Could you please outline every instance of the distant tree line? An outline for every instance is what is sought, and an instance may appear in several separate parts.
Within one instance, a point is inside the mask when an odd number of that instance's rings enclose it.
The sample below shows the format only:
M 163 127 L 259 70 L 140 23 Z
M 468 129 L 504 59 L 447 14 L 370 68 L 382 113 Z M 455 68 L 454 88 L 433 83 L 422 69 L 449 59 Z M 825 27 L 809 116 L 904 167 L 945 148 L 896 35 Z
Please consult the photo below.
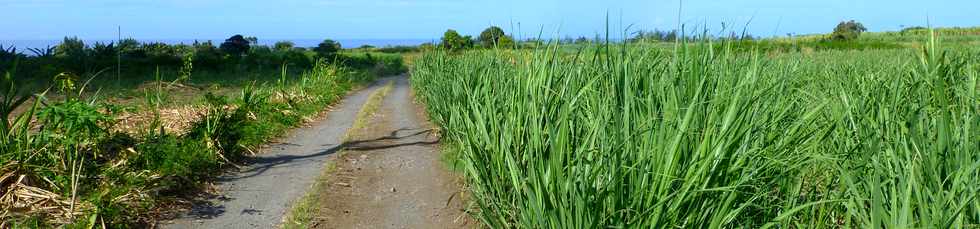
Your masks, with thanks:
M 49 77 L 62 72 L 67 72 L 77 75 L 89 74 L 108 69 L 114 69 L 120 63 L 124 71 L 151 71 L 156 68 L 173 68 L 192 63 L 195 69 L 216 71 L 245 70 L 260 68 L 277 68 L 284 65 L 300 68 L 308 68 L 312 66 L 316 58 L 322 58 L 332 61 L 338 58 L 337 54 L 341 49 L 340 43 L 328 39 L 311 49 L 296 47 L 294 43 L 287 41 L 277 42 L 273 47 L 257 45 L 258 38 L 235 35 L 216 45 L 211 41 L 196 41 L 191 44 L 169 44 L 158 42 L 140 42 L 134 39 L 125 39 L 117 42 L 86 44 L 76 37 L 66 37 L 56 46 L 44 48 L 31 48 L 26 50 L 19 50 L 13 47 L 0 47 L 0 73 L 16 68 L 14 75 L 22 77 L 31 76 Z
M 641 30 L 634 32 L 632 37 L 625 40 L 631 42 L 672 42 L 680 40 L 688 41 L 692 41 L 708 39 L 713 40 L 722 40 L 745 41 L 756 40 L 756 37 L 748 33 L 740 33 L 732 31 L 727 35 L 722 36 L 705 33 L 682 34 L 675 30 L 664 31 L 664 30 L 655 29 L 651 31 L 645 30 Z
M 490 26 L 481 32 L 479 36 L 475 39 L 471 36 L 468 35 L 464 36 L 460 34 L 455 30 L 451 29 L 447 30 L 443 35 L 441 39 L 438 47 L 446 50 L 455 51 L 473 48 L 513 48 L 516 44 L 515 40 L 504 32 L 504 30 L 496 26 Z M 423 49 L 435 48 L 433 44 L 424 44 L 419 47 Z
M 739 33 L 732 31 L 728 36 L 714 36 L 703 33 L 690 35 L 679 34 L 676 30 L 663 31 L 655 29 L 651 31 L 642 30 L 634 32 L 632 37 L 628 38 L 627 41 L 632 42 L 654 41 L 665 42 L 671 42 L 679 40 L 687 40 L 689 41 L 707 39 L 716 40 L 732 40 L 743 41 L 758 40 L 753 35 L 746 33 Z M 862 33 L 867 31 L 867 28 L 861 23 L 853 20 L 840 22 L 834 29 L 826 41 L 849 41 L 856 40 Z M 921 29 L 921 27 L 912 27 L 902 31 L 903 33 L 908 30 L 914 30 Z M 575 41 L 576 43 L 585 41 L 584 36 Z
M 515 48 L 534 47 L 546 43 L 542 40 L 531 38 L 519 42 L 509 36 L 500 28 L 496 26 L 491 26 L 482 31 L 477 38 L 467 35 L 462 35 L 456 30 L 448 29 L 443 35 L 438 44 L 425 43 L 417 48 L 424 50 L 438 48 L 453 51 L 475 48 Z M 759 39 L 751 34 L 745 33 L 732 32 L 725 36 L 721 36 L 704 33 L 683 34 L 676 30 L 641 30 L 633 32 L 631 36 L 621 41 L 628 42 L 672 42 L 680 40 L 691 41 L 708 39 L 715 40 L 750 41 Z M 861 23 L 852 20 L 841 22 L 835 29 L 828 40 L 834 41 L 848 41 L 856 39 L 867 30 Z M 590 39 L 584 36 L 576 38 L 567 37 L 556 41 L 565 44 L 576 44 L 602 41 L 605 39 L 597 37 Z

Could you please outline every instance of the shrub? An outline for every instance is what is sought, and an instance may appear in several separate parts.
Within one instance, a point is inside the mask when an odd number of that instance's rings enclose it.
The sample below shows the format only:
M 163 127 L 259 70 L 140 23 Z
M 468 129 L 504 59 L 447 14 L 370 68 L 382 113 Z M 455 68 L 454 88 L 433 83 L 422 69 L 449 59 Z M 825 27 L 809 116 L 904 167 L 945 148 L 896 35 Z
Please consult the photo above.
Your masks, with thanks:
M 857 39 L 861 33 L 868 30 L 859 22 L 853 20 L 849 20 L 851 21 L 842 22 L 837 25 L 831 35 L 831 40 L 847 41 Z
M 210 69 L 214 70 L 218 69 L 222 62 L 222 55 L 220 50 L 216 47 L 215 47 L 211 41 L 201 42 L 194 41 L 196 42 L 193 44 L 194 54 L 194 65 L 201 67 Z
M 266 46 L 255 46 L 250 49 L 247 56 L 244 57 L 244 62 L 248 64 L 249 66 L 253 66 L 261 68 L 265 66 L 278 66 L 281 62 L 278 57 L 270 47 Z
M 341 48 L 341 44 L 337 42 L 330 39 L 326 39 L 317 46 L 317 47 L 313 49 L 319 57 L 324 58 L 333 58 L 336 54 Z
M 128 39 L 124 39 L 120 40 L 117 46 L 118 48 L 124 55 L 128 53 L 133 52 L 139 49 L 140 43 L 140 42 L 135 39 L 131 38 L 126 38 Z
M 452 29 L 448 29 L 444 34 L 441 40 L 442 42 L 441 46 L 445 49 L 452 51 L 456 51 L 468 48 L 472 46 L 473 44 L 472 38 L 469 36 L 462 36 L 456 31 Z
M 291 49 L 282 53 L 282 62 L 287 65 L 292 66 L 303 68 L 308 68 L 312 66 L 312 60 L 307 56 L 305 52 L 300 50 L 295 49 Z
M 438 47 L 434 44 L 429 42 L 427 42 L 420 45 L 419 44 L 419 49 L 423 51 L 431 51 L 436 49 Z
M 401 53 L 414 52 L 419 51 L 420 47 L 418 46 L 385 46 L 387 47 L 378 48 L 377 51 L 385 53 Z
M 15 61 L 26 58 L 24 54 L 18 52 L 16 48 L 12 46 L 8 47 L 4 47 L 3 45 L 0 45 L 0 71 L 4 71 L 12 68 Z
M 279 51 L 286 51 L 291 50 L 295 47 L 295 43 L 294 43 L 290 41 L 279 41 L 274 44 L 275 49 Z
M 84 58 L 85 54 L 86 46 L 83 41 L 75 37 L 65 37 L 62 42 L 56 46 L 55 51 L 55 55 L 62 57 L 75 58 Z
M 478 38 L 479 43 L 484 47 L 504 47 L 513 46 L 514 40 L 506 35 L 502 29 L 496 26 L 491 26 L 483 31 Z
M 118 52 L 118 47 L 113 43 L 104 44 L 104 43 L 97 42 L 91 49 L 88 54 L 89 60 L 95 62 L 95 66 L 93 67 L 101 68 L 115 65 Z
M 142 45 L 141 49 L 146 59 L 144 59 L 146 65 L 155 66 L 175 66 L 181 64 L 180 52 L 173 46 L 163 43 L 155 42 L 153 43 L 146 43 Z
M 64 60 L 61 64 L 70 71 L 83 72 L 87 66 L 86 62 L 88 59 L 86 53 L 86 46 L 83 41 L 75 37 L 65 37 L 62 43 L 55 47 L 55 56 Z
M 504 36 L 500 38 L 497 43 L 497 47 L 507 48 L 516 46 L 515 45 L 515 41 L 509 36 Z

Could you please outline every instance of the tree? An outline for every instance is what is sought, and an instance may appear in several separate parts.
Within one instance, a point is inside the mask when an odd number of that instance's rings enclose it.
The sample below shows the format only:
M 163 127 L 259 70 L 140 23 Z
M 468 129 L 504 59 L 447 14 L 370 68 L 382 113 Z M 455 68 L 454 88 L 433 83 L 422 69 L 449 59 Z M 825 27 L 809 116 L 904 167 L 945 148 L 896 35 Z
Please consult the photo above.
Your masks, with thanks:
M 86 46 L 82 40 L 75 37 L 65 37 L 62 43 L 56 46 L 55 51 L 55 55 L 63 57 L 71 58 L 76 59 L 80 59 L 85 57 Z
M 513 39 L 506 35 L 504 31 L 500 28 L 496 26 L 490 26 L 482 32 L 478 38 L 479 43 L 484 47 L 507 47 L 513 45 Z M 506 41 L 509 44 L 505 44 Z
M 290 41 L 279 41 L 274 44 L 275 49 L 281 51 L 287 51 L 293 49 L 295 45 L 296 44 Z
M 248 36 L 250 37 L 245 37 L 245 41 L 246 40 L 250 42 L 250 44 L 254 44 L 257 45 L 258 43 L 258 38 L 253 36 Z
M 64 60 L 64 65 L 70 70 L 78 72 L 84 72 L 89 67 L 88 48 L 84 43 L 84 42 L 76 37 L 65 37 L 62 43 L 56 46 L 54 55 Z
M 475 42 L 472 36 L 468 35 L 465 36 L 464 35 L 462 40 L 463 48 L 470 48 L 474 47 L 475 43 Z
M 853 20 L 849 20 L 851 21 L 842 22 L 837 25 L 831 35 L 831 40 L 843 41 L 847 41 L 857 39 L 861 33 L 868 30 L 859 22 Z
M 464 49 L 472 46 L 473 44 L 472 38 L 469 36 L 462 36 L 457 32 L 455 30 L 449 29 L 444 34 L 441 40 L 442 41 L 441 46 L 446 49 L 451 51 L 455 51 Z
M 319 56 L 325 58 L 330 58 L 334 56 L 341 48 L 341 44 L 337 42 L 330 39 L 326 39 L 317 46 L 317 47 L 313 49 L 317 54 Z
M 194 65 L 199 67 L 211 69 L 216 70 L 220 67 L 222 54 L 218 48 L 214 46 L 212 41 L 208 40 L 209 41 L 201 42 L 195 41 L 192 45 L 194 52 Z
M 234 57 L 240 57 L 247 52 L 250 48 L 250 42 L 241 35 L 235 35 L 225 40 L 225 42 L 220 45 L 220 49 L 225 53 Z
M 139 49 L 140 43 L 135 39 L 131 38 L 127 38 L 119 41 L 118 47 L 120 51 L 124 54 L 132 53 L 138 49 Z
M 115 58 L 118 53 L 118 49 L 113 42 L 106 43 L 96 42 L 91 48 L 89 52 L 88 57 L 94 60 L 99 61 L 113 60 L 114 63 Z
M 634 33 L 634 37 L 629 39 L 629 41 L 634 42 L 654 41 L 669 42 L 675 41 L 677 38 L 677 34 L 676 30 L 667 31 L 663 31 L 658 29 L 654 29 L 653 31 L 645 31 L 641 30 Z M 733 31 L 732 39 L 734 39 L 738 37 Z

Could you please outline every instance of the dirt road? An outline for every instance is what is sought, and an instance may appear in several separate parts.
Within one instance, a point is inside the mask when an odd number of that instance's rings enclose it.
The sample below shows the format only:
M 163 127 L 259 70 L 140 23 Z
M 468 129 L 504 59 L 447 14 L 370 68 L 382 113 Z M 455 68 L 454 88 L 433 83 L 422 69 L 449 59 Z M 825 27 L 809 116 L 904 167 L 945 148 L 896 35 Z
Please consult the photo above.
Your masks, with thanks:
M 473 226 L 465 212 L 456 178 L 448 172 L 440 160 L 439 139 L 435 132 L 434 126 L 427 122 L 421 108 L 413 102 L 407 78 L 398 78 L 366 128 L 352 132 L 353 139 L 336 161 L 336 170 L 321 188 L 320 215 L 313 223 L 314 228 L 464 228 Z
M 392 78 L 385 78 L 374 84 L 350 95 L 338 104 L 322 119 L 313 123 L 308 127 L 298 128 L 283 138 L 279 144 L 274 144 L 267 147 L 247 166 L 238 171 L 219 176 L 216 184 L 220 194 L 209 199 L 204 203 L 194 206 L 192 210 L 169 224 L 164 224 L 163 228 L 267 228 L 279 226 L 284 214 L 292 202 L 303 195 L 320 174 L 327 160 L 340 149 L 341 142 L 354 121 L 357 113 L 373 91 L 382 88 L 385 82 Z
M 217 184 L 220 194 L 208 199 L 174 221 L 164 224 L 163 228 L 272 228 L 279 227 L 285 214 L 293 203 L 308 191 L 327 192 L 320 195 L 321 210 L 313 225 L 318 228 L 458 228 L 468 223 L 462 210 L 462 202 L 456 194 L 459 190 L 454 178 L 443 168 L 439 160 L 438 139 L 412 99 L 407 77 L 401 76 L 381 79 L 372 86 L 352 94 L 327 114 L 326 118 L 294 131 L 277 144 L 264 149 L 254 162 L 240 171 L 220 176 Z M 394 86 L 364 129 L 354 132 L 352 141 L 342 142 L 354 122 L 359 111 L 371 93 L 382 88 L 389 81 L 394 81 Z M 337 170 L 326 179 L 332 181 L 320 190 L 307 190 L 321 174 L 328 160 L 334 160 Z M 334 154 L 345 151 L 340 158 Z

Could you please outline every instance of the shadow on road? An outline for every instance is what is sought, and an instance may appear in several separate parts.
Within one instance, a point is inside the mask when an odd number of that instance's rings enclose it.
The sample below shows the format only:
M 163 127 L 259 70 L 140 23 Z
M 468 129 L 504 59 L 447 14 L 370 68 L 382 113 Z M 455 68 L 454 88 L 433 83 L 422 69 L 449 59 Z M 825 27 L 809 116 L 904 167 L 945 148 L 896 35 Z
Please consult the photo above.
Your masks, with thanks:
M 231 174 L 219 177 L 216 181 L 221 182 L 226 182 L 258 176 L 264 174 L 270 169 L 276 167 L 287 167 L 296 162 L 312 158 L 333 154 L 342 150 L 365 151 L 394 148 L 417 145 L 429 145 L 438 144 L 441 140 L 441 138 L 430 141 L 421 141 L 398 143 L 394 140 L 399 140 L 429 134 L 434 130 L 430 129 L 415 131 L 419 129 L 402 128 L 391 132 L 386 136 L 372 139 L 362 140 L 348 141 L 338 145 L 322 145 L 325 147 L 330 147 L 314 153 L 303 155 L 287 155 L 263 157 L 262 156 L 254 157 L 248 160 L 248 169 L 235 174 Z M 194 205 L 187 216 L 197 219 L 208 219 L 216 217 L 226 213 L 225 207 L 219 203 L 228 201 L 228 199 L 217 195 L 206 195 L 195 201 Z M 279 143 L 288 147 L 301 147 L 301 145 L 289 143 Z M 261 212 L 249 211 L 245 210 L 240 214 L 261 214 Z M 412 132 L 406 135 L 398 136 L 402 132 Z

